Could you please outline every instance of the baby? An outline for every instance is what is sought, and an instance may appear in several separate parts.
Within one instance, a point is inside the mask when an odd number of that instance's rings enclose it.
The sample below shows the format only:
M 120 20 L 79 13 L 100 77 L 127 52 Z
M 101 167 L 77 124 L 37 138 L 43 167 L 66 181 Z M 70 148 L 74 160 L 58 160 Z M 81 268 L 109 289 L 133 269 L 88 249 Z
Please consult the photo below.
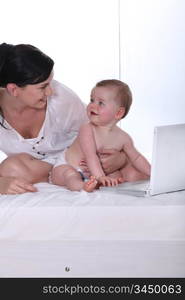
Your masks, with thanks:
M 64 186 L 73 191 L 77 191 L 84 190 L 90 193 L 101 185 L 106 186 L 110 186 L 117 185 L 122 182 L 148 179 L 150 175 L 150 165 L 146 159 L 137 151 L 130 136 L 116 125 L 122 118 L 126 116 L 130 108 L 132 101 L 132 95 L 128 85 L 121 81 L 113 79 L 111 80 L 105 80 L 98 82 L 92 90 L 90 102 L 87 107 L 87 113 L 89 120 L 89 122 L 81 126 L 79 134 L 70 147 L 64 150 L 58 160 L 51 173 L 51 179 L 53 184 Z M 97 153 L 100 148 L 113 148 L 120 151 L 124 151 L 127 157 L 127 162 L 124 167 L 111 174 L 105 174 L 103 170 Z M 86 161 L 91 177 L 84 181 L 83 175 L 79 170 L 79 165 L 82 160 Z

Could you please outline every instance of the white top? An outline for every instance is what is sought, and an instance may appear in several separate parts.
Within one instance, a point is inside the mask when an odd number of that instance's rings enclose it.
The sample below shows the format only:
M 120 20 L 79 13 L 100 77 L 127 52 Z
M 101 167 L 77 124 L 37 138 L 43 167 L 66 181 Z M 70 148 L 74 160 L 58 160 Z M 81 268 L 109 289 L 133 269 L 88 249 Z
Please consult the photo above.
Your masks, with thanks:
M 4 125 L 7 129 L 0 126 L 0 150 L 4 152 L 7 156 L 14 154 L 24 152 L 28 153 L 35 157 L 52 163 L 52 160 L 57 158 L 58 154 L 72 143 L 75 138 L 82 123 L 87 121 L 85 106 L 74 92 L 67 87 L 53 79 L 51 85 L 53 92 L 52 96 L 48 97 L 46 114 L 44 123 L 37 137 L 32 139 L 26 139 L 23 137 L 4 120 Z M 2 116 L 0 116 L 0 121 L 2 121 Z

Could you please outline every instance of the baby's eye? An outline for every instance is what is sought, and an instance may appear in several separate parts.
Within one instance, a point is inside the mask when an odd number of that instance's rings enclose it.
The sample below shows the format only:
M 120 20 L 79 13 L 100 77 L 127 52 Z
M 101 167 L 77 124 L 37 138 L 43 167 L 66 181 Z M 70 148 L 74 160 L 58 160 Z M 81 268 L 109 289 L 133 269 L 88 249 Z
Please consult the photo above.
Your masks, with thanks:
M 94 101 L 94 99 L 91 98 L 90 101 L 92 104 Z
M 102 106 L 106 105 L 103 103 L 105 102 L 100 101 L 99 100 L 99 105 Z

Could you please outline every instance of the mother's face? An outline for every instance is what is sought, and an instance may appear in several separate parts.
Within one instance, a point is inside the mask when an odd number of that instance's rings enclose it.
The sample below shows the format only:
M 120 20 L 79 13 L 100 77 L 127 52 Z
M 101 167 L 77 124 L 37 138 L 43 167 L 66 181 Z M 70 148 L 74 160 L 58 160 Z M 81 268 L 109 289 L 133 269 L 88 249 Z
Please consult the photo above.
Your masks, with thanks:
M 14 95 L 21 106 L 26 107 L 28 107 L 36 109 L 41 109 L 45 107 L 47 102 L 47 99 L 52 93 L 51 85 L 50 85 L 53 78 L 53 71 L 48 78 L 48 79 L 40 83 L 31 85 L 32 84 L 29 84 L 24 87 L 20 87 L 16 86 L 14 93 Z

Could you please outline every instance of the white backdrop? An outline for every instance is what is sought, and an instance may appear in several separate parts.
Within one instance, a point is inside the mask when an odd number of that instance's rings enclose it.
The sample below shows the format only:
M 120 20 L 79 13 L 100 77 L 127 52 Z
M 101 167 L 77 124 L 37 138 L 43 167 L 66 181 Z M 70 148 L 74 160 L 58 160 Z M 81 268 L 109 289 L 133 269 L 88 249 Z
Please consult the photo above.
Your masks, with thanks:
M 151 157 L 153 133 L 154 126 L 178 123 L 185 123 L 185 0 L 121 0 L 121 48 L 122 54 L 121 69 L 122 79 L 128 82 L 133 92 L 134 99 L 132 108 L 127 118 L 122 122 L 122 126 L 133 136 L 137 147 L 149 157 Z
M 0 0 L 0 7 L 1 11 L 0 24 L 1 31 L 0 38 L 0 43 L 5 42 L 14 44 L 21 43 L 29 43 L 35 45 L 54 59 L 55 63 L 55 78 L 68 86 L 76 92 L 84 102 L 88 103 L 91 89 L 97 81 L 106 78 L 118 78 L 119 59 L 118 50 L 118 0 L 33 0 L 29 1 L 21 0 Z
M 55 60 L 55 78 L 72 88 L 81 98 L 84 102 L 88 103 L 90 90 L 97 81 L 106 78 L 119 78 L 121 72 L 121 79 L 129 84 L 133 92 L 134 101 L 130 113 L 120 125 L 131 134 L 138 149 L 151 159 L 153 126 L 159 125 L 185 122 L 185 87 L 184 83 L 185 65 L 185 0 L 77 0 L 34 0 L 30 1 L 20 0 L 0 0 L 1 15 L 0 22 L 1 33 L 0 38 L 0 43 L 4 42 L 16 44 L 21 43 L 29 43 L 38 47 Z M 121 54 L 119 58 L 119 49 Z
M 90 90 L 99 79 L 118 76 L 118 0 L 55 0 L 51 1 L 47 0 L 32 0 L 28 1 L 22 0 L 18 0 L 14 1 L 10 0 L 0 0 L 1 15 L 0 22 L 1 33 L 0 36 L 0 42 L 6 42 L 15 44 L 20 43 L 29 43 L 35 45 L 54 59 L 55 63 L 55 78 L 67 85 L 79 94 L 83 101 L 88 103 L 89 99 Z

